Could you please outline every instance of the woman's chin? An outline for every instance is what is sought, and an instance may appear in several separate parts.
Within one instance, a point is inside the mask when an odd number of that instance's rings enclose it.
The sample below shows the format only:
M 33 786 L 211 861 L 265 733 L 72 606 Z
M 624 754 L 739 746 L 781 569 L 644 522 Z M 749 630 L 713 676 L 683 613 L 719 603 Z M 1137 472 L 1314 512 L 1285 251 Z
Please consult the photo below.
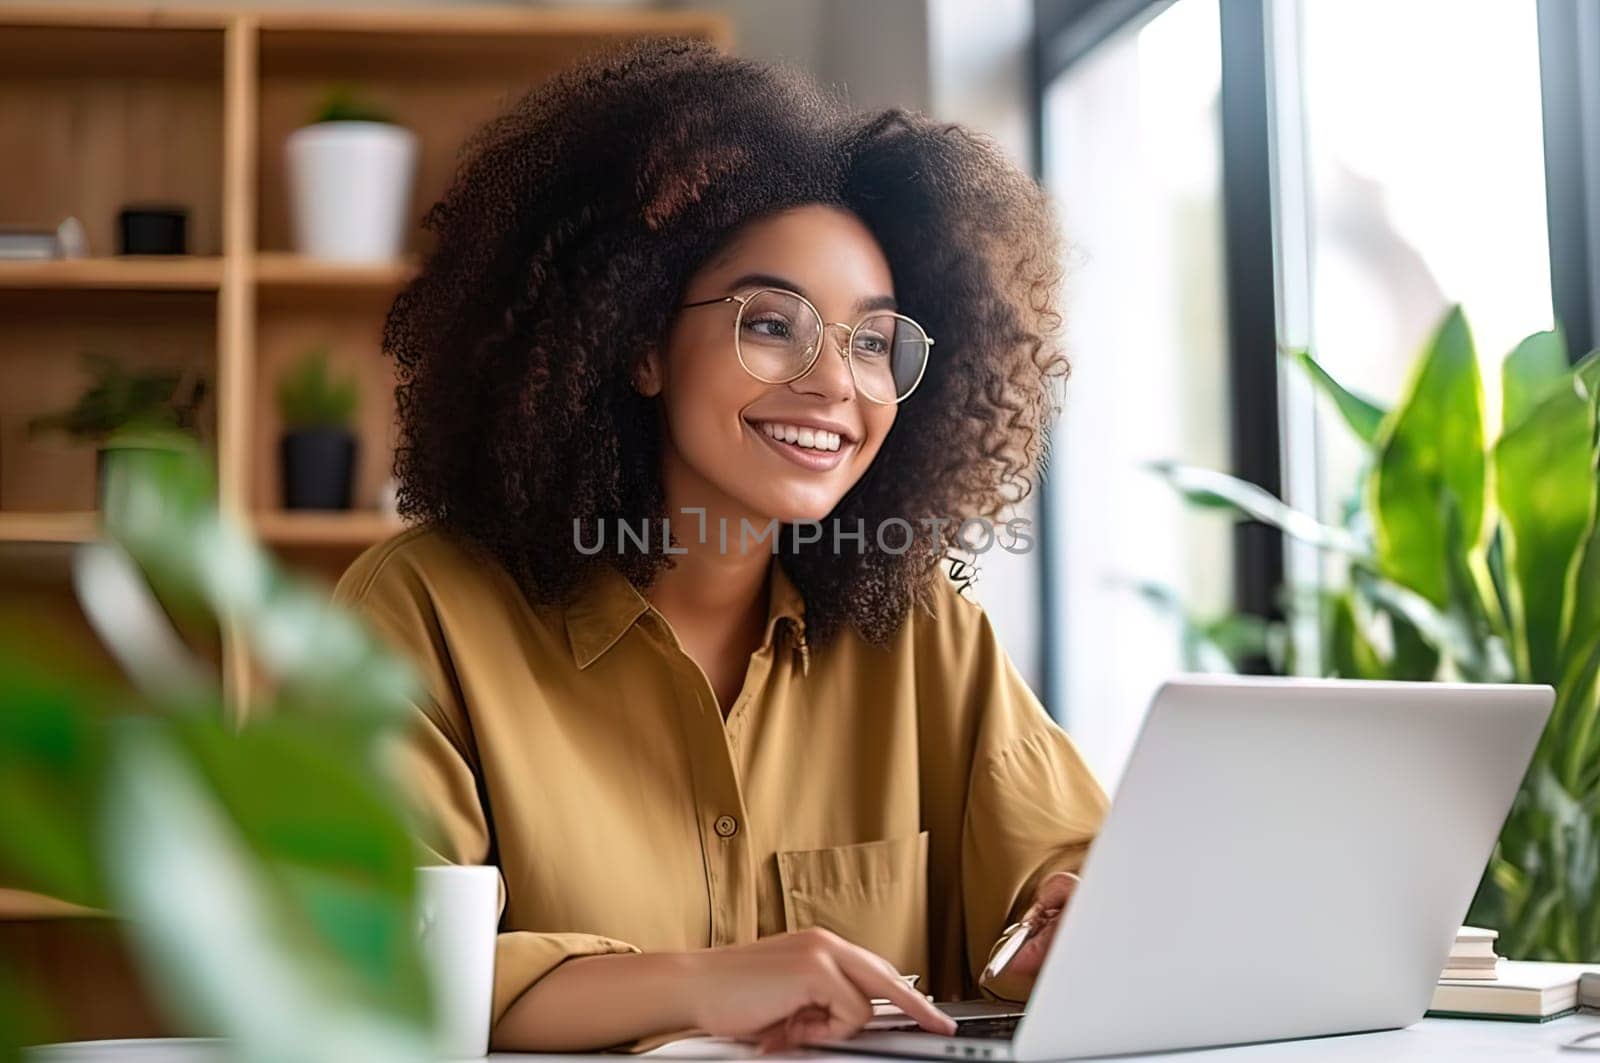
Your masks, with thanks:
M 839 501 L 830 493 L 825 497 L 807 492 L 785 492 L 767 492 L 767 497 L 742 499 L 750 510 L 764 515 L 759 518 L 750 518 L 753 533 L 760 533 L 772 520 L 781 525 L 811 523 L 824 525 Z
M 831 504 L 825 507 L 814 505 L 796 505 L 781 507 L 773 511 L 775 519 L 781 524 L 787 525 L 796 524 L 824 524 L 833 508 Z

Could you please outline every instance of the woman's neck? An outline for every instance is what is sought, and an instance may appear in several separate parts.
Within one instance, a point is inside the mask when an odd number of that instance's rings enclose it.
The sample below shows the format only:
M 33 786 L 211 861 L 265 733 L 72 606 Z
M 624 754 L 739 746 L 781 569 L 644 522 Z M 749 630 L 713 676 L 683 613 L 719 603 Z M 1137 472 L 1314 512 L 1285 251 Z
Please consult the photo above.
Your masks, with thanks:
M 718 492 L 686 489 L 666 477 L 667 513 L 675 542 L 670 565 L 659 571 L 645 596 L 667 620 L 685 651 L 702 667 L 725 713 L 737 695 L 750 655 L 759 647 L 768 611 L 770 575 L 775 538 L 756 539 L 768 523 Z M 746 521 L 753 533 L 741 534 Z
M 757 542 L 754 535 L 741 535 L 740 519 L 750 520 L 747 514 L 729 512 L 727 507 L 699 503 L 667 509 L 675 544 L 671 564 L 659 572 L 646 596 L 672 621 L 680 616 L 701 618 L 717 629 L 754 619 L 756 628 L 765 620 L 768 577 L 772 560 L 772 537 Z M 751 521 L 758 533 L 762 528 Z

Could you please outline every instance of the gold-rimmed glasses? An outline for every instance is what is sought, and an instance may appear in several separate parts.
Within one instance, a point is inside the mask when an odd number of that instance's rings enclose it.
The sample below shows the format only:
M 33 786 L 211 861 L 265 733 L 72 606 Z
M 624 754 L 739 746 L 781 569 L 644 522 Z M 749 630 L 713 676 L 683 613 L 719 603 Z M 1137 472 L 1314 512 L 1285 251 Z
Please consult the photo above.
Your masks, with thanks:
M 934 341 L 914 319 L 888 310 L 867 311 L 853 326 L 842 323 L 825 323 L 816 307 L 801 294 L 782 288 L 762 288 L 755 291 L 683 304 L 683 309 L 733 302 L 739 306 L 734 322 L 735 352 L 745 372 L 767 384 L 788 384 L 805 376 L 816 364 L 825 333 L 836 328 L 845 331 L 842 352 L 858 391 L 870 401 L 888 406 L 904 401 L 920 383 L 927 365 L 929 349 Z

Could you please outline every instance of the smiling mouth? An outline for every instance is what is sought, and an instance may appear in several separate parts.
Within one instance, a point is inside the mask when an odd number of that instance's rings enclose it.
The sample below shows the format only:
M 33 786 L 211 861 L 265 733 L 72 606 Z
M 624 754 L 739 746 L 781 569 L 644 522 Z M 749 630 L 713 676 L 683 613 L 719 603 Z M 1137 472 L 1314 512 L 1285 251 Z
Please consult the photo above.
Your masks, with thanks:
M 827 471 L 837 467 L 855 445 L 854 441 L 838 433 L 780 422 L 760 422 L 744 421 L 745 425 L 776 453 L 803 468 L 813 471 Z
M 837 451 L 850 440 L 838 433 L 818 428 L 807 427 L 776 421 L 749 422 L 759 431 L 776 440 L 807 449 L 822 451 Z

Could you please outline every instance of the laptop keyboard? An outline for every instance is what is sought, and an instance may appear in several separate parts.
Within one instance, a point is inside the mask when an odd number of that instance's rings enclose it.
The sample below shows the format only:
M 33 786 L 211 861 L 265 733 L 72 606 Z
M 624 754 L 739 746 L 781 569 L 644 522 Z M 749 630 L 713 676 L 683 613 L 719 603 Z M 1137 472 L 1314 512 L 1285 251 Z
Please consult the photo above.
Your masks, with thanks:
M 1012 1038 L 1021 1020 L 1021 1015 L 991 1018 L 974 1018 L 963 1021 L 958 1020 L 956 1036 L 968 1038 L 1007 1040 Z
M 997 1040 L 1008 1040 L 1012 1038 L 1021 1020 L 1020 1014 L 1011 1016 L 958 1018 L 956 1036 L 967 1038 Z M 875 1025 L 872 1029 L 890 1031 L 916 1031 L 921 1029 L 912 1021 L 890 1025 Z

